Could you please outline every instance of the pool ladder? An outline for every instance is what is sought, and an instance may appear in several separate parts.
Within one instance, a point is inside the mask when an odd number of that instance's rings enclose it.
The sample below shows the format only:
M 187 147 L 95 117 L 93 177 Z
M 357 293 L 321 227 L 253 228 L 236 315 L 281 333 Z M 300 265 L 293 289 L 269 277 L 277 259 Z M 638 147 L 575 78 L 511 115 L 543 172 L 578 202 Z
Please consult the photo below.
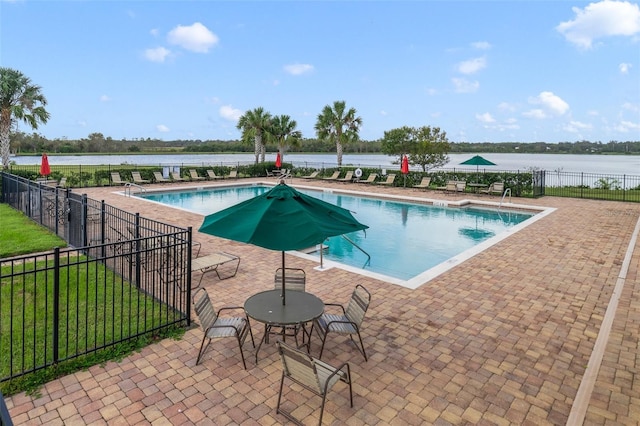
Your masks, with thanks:
M 511 188 L 506 188 L 502 196 L 501 201 L 499 207 L 500 208 L 501 208 L 505 198 L 508 193 L 509 197 L 509 203 L 511 203 Z

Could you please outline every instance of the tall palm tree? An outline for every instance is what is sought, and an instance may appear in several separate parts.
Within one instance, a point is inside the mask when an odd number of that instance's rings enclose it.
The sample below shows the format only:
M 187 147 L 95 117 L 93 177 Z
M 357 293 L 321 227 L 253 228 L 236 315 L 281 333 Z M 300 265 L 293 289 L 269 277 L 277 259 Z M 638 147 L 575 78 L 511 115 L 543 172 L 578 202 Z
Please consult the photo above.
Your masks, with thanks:
M 0 67 L 0 153 L 4 170 L 9 167 L 10 149 L 10 133 L 12 125 L 19 120 L 23 121 L 33 129 L 38 129 L 38 123 L 46 123 L 51 115 L 45 109 L 47 101 L 41 91 L 41 87 L 32 83 L 30 79 L 18 71 L 10 68 Z
M 248 111 L 240 117 L 237 124 L 237 128 L 243 132 L 242 139 L 247 140 L 253 136 L 254 144 L 255 162 L 258 163 L 261 154 L 263 163 L 265 160 L 265 147 L 263 139 L 271 121 L 271 114 L 265 111 L 261 106 L 252 110 Z
M 315 127 L 316 133 L 319 139 L 336 143 L 337 161 L 338 166 L 342 165 L 343 144 L 357 141 L 359 139 L 358 134 L 362 122 L 362 118 L 356 116 L 356 110 L 353 108 L 346 110 L 345 101 L 335 101 L 332 106 L 326 105 L 318 116 Z
M 292 146 L 300 146 L 302 135 L 300 131 L 296 130 L 297 124 L 296 120 L 291 120 L 290 116 L 286 115 L 281 115 L 272 117 L 269 133 L 271 137 L 277 144 L 281 159 L 281 161 L 284 161 L 284 154 L 287 149 Z

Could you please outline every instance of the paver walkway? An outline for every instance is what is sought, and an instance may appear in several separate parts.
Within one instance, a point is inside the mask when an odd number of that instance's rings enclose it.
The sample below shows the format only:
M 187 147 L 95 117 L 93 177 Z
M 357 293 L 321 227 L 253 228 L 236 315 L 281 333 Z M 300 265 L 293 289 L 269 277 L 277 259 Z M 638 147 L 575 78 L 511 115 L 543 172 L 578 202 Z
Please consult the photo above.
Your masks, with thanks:
M 475 424 L 561 425 L 566 424 L 596 340 L 640 212 L 639 204 L 544 197 L 538 200 L 514 199 L 518 203 L 558 208 L 551 214 L 417 289 L 412 290 L 336 269 L 317 272 L 315 263 L 287 255 L 288 266 L 304 268 L 307 273 L 307 290 L 330 302 L 346 303 L 355 284 L 363 284 L 374 296 L 362 330 L 369 359 L 368 363 L 346 339 L 329 340 L 322 359 L 333 364 L 350 361 L 354 380 L 354 408 L 349 407 L 347 391 L 338 385 L 328 398 L 324 424 L 372 425 Z M 5 399 L 15 424 L 111 424 L 116 425 L 213 424 L 268 425 L 285 423 L 285 418 L 275 413 L 281 366 L 273 344 L 264 346 L 257 366 L 248 346 L 248 370 L 244 370 L 234 341 L 215 341 L 198 367 L 194 365 L 202 331 L 192 328 L 180 341 L 164 340 L 122 360 L 73 374 L 46 384 L 36 398 L 21 393 Z M 638 425 L 640 417 L 640 331 L 640 242 L 636 244 L 594 389 L 589 396 L 584 425 Z M 237 277 L 222 282 L 211 276 L 203 282 L 216 306 L 242 305 L 247 295 L 272 287 L 273 273 L 280 261 L 280 253 L 193 233 L 203 243 L 202 254 L 223 248 L 243 257 Z M 120 188 L 82 189 L 92 198 L 150 217 L 182 226 L 200 227 L 201 216 L 112 194 Z M 319 402 L 298 391 L 285 397 L 304 404 L 294 414 L 308 417 L 304 424 L 317 424 Z M 398 188 L 356 186 L 360 190 L 455 200 L 460 196 Z M 348 184 L 294 180 L 294 184 L 354 188 Z M 312 354 L 319 351 L 318 338 L 314 335 Z M 259 338 L 263 328 L 253 323 L 254 334 Z M 466 196 L 485 200 L 498 198 Z

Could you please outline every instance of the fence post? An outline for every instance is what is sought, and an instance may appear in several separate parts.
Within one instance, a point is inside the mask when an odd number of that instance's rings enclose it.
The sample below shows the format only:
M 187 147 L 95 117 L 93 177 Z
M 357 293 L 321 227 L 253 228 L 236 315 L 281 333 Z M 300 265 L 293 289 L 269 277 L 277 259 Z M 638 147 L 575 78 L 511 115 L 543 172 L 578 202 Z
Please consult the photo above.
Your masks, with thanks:
M 53 278 L 54 282 L 53 307 L 53 322 L 52 329 L 53 335 L 52 339 L 53 349 L 53 362 L 57 364 L 59 357 L 59 315 L 60 293 L 60 247 L 54 247 L 54 274 Z
M 580 198 L 584 198 L 584 172 L 581 172 L 580 191 Z
M 191 326 L 191 319 L 190 315 L 191 311 L 191 298 L 188 296 L 191 294 L 192 276 L 191 271 L 192 253 L 192 228 L 191 226 L 187 228 L 188 230 L 188 245 L 187 264 L 187 268 L 186 281 L 187 279 L 186 288 L 187 289 L 186 296 L 186 305 L 187 327 Z
M 626 201 L 626 195 L 627 191 L 626 184 L 626 174 L 623 174 L 623 184 L 622 188 L 623 192 L 623 201 Z
M 140 230 L 140 214 L 136 212 L 135 217 L 135 236 L 134 234 L 135 242 L 135 248 L 136 246 L 135 255 L 135 279 L 136 285 L 139 289 L 141 282 L 141 265 L 140 267 L 141 260 L 140 249 L 141 251 Z M 147 254 L 145 252 L 145 257 Z

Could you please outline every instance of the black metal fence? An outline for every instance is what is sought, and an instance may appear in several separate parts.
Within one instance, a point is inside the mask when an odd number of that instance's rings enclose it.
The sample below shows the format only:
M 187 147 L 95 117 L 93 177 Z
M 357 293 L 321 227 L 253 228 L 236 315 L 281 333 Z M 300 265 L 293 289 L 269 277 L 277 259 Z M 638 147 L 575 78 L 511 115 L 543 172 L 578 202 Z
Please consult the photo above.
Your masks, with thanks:
M 190 322 L 190 307 L 192 230 L 147 219 L 61 188 L 52 188 L 2 172 L 2 200 L 62 237 L 70 244 L 70 248 L 56 249 L 51 252 L 0 259 L 0 382 L 42 369 L 60 362 L 96 352 L 174 326 L 188 326 Z

